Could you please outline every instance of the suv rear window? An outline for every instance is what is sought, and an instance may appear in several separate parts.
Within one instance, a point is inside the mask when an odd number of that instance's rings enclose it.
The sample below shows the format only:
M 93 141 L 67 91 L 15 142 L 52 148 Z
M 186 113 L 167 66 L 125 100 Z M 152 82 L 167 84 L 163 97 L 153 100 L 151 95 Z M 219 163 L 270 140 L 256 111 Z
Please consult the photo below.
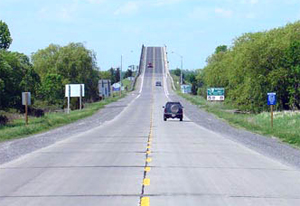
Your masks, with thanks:
M 167 102 L 165 107 L 167 111 L 168 112 L 172 112 L 171 109 L 173 105 L 177 106 L 178 109 L 182 109 L 182 105 L 178 102 L 168 102 L 168 104 Z

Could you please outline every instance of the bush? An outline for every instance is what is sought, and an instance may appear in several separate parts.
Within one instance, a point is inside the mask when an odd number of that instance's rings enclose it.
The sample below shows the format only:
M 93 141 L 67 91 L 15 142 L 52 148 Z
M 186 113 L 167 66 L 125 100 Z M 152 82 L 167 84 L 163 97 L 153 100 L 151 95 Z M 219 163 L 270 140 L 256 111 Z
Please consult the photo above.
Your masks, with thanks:
M 44 112 L 42 109 L 35 109 L 33 108 L 31 112 L 31 115 L 37 117 L 43 117 L 45 113 Z
M 6 125 L 8 121 L 8 119 L 4 114 L 0 114 L 0 125 Z

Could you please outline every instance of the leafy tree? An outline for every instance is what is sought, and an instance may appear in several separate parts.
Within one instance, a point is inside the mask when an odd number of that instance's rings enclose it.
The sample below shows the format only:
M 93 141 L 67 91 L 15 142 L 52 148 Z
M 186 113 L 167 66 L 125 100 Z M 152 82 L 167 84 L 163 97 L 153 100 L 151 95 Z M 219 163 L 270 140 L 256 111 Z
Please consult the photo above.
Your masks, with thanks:
M 111 78 L 111 83 L 113 84 L 120 81 L 120 69 L 118 68 L 110 68 L 110 71 L 109 69 Z
M 125 73 L 123 78 L 132 77 L 133 75 L 133 71 L 130 69 L 128 69 Z
M 222 52 L 226 52 L 227 50 L 227 46 L 225 45 L 220 45 L 222 46 L 218 46 L 215 51 L 216 54 Z
M 5 50 L 9 48 L 11 43 L 12 43 L 12 40 L 9 29 L 6 23 L 0 20 L 0 49 L 5 49 Z
M 48 101 L 48 104 L 60 104 L 63 102 L 64 96 L 64 86 L 62 82 L 62 78 L 61 75 L 55 74 L 47 74 L 44 79 L 41 87 L 39 93 L 39 97 L 44 100 Z
M 181 75 L 181 71 L 178 67 L 177 69 L 171 71 L 174 75 L 179 76 Z
M 0 109 L 13 108 L 21 109 L 21 93 L 25 91 L 30 91 L 34 97 L 40 82 L 38 76 L 33 69 L 28 57 L 23 54 L 15 52 L 8 52 L 3 49 L 0 53 L 0 86 L 1 94 Z
M 47 91 L 48 86 L 52 84 L 51 82 L 55 82 L 61 85 L 57 88 L 61 88 L 62 92 L 64 89 L 65 84 L 73 83 L 71 84 L 81 83 L 85 84 L 85 99 L 90 101 L 94 101 L 99 98 L 98 91 L 98 81 L 100 77 L 98 69 L 96 62 L 96 57 L 94 52 L 85 48 L 85 46 L 81 43 L 70 43 L 69 45 L 62 47 L 57 45 L 51 44 L 46 48 L 38 51 L 32 55 L 32 59 L 35 71 L 40 75 L 41 79 L 43 91 Z M 47 96 L 46 100 L 47 99 L 53 102 L 58 98 L 64 98 L 60 95 L 56 95 L 53 93 L 49 93 L 51 97 Z M 54 74 L 59 76 L 53 77 Z M 42 84 L 46 84 L 47 79 L 47 86 Z
M 266 104 L 266 96 L 267 92 L 276 92 L 278 97 L 277 109 L 300 109 L 300 32 L 300 21 L 291 24 L 288 24 L 284 27 L 276 28 L 269 31 L 251 33 L 247 33 L 235 39 L 232 47 L 228 49 L 225 45 L 217 47 L 215 53 L 210 56 L 207 60 L 207 64 L 202 73 L 197 75 L 197 81 L 201 80 L 204 84 L 202 88 L 209 87 L 225 87 L 226 91 L 226 101 L 243 110 L 258 112 L 270 109 Z M 200 89 L 199 93 L 205 97 L 204 89 Z
M 111 79 L 111 75 L 110 71 L 100 71 L 99 74 L 100 79 Z

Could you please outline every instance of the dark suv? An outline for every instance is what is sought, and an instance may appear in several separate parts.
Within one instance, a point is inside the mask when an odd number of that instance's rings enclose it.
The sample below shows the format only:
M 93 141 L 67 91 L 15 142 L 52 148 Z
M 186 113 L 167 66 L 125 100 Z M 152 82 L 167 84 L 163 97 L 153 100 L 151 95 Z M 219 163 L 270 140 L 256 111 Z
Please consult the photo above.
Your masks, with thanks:
M 168 118 L 170 118 L 174 119 L 175 118 L 179 118 L 181 122 L 183 119 L 183 106 L 179 103 L 181 102 L 167 102 L 165 106 L 163 106 L 164 110 L 164 114 L 163 117 L 165 122 Z

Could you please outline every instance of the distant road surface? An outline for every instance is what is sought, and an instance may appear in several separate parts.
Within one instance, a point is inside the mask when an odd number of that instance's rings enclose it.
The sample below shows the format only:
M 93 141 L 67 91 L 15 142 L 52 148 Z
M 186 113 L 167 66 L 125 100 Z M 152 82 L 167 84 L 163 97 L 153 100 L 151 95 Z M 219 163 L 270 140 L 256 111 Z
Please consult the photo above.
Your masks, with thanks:
M 176 120 L 163 121 L 163 111 L 162 107 L 168 100 L 171 91 L 170 80 L 167 74 L 164 47 L 146 47 L 145 65 L 152 62 L 153 68 L 144 67 L 138 83 L 138 88 L 135 97 L 125 109 L 112 120 L 91 129 L 85 132 L 73 135 L 49 146 L 24 155 L 19 158 L 0 165 L 0 206 L 112 206 L 149 206 L 251 206 L 300 206 L 300 173 L 299 169 L 289 166 L 255 151 L 218 133 L 204 128 L 193 122 L 185 116 L 183 122 Z M 155 86 L 155 81 L 162 81 L 163 87 Z

